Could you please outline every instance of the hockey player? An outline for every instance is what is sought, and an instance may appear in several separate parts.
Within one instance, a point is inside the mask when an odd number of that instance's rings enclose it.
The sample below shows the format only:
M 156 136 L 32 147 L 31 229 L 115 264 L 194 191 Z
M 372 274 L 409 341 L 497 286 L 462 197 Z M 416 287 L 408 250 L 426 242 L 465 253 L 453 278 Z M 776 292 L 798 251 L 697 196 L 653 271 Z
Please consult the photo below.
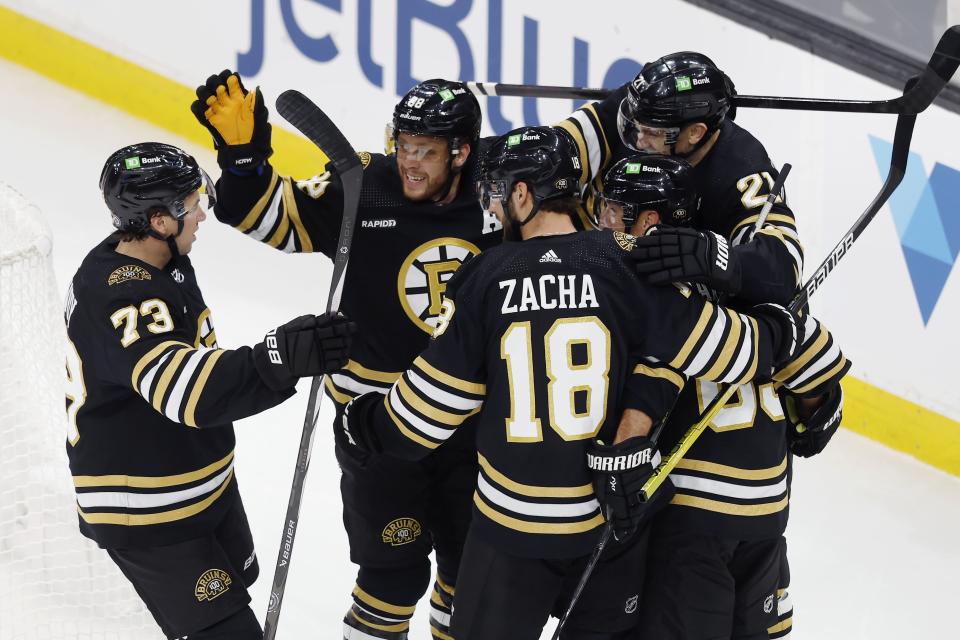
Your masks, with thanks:
M 717 381 L 740 383 L 789 362 L 798 328 L 792 315 L 776 305 L 762 305 L 754 318 L 716 306 L 683 287 L 654 287 L 636 276 L 630 254 L 635 238 L 621 233 L 574 233 L 579 169 L 574 146 L 565 133 L 545 126 L 519 129 L 497 140 L 486 157 L 480 190 L 481 202 L 500 216 L 508 234 L 523 239 L 488 250 L 459 271 L 450 284 L 433 342 L 392 387 L 387 397 L 366 393 L 349 404 L 342 425 L 356 447 L 417 460 L 445 444 L 464 420 L 482 410 L 476 436 L 480 461 L 472 522 L 459 575 L 451 632 L 458 640 L 538 638 L 550 612 L 561 612 L 603 525 L 602 505 L 612 518 L 619 539 L 628 539 L 644 511 L 635 496 L 660 457 L 646 436 L 651 420 L 633 437 L 618 428 L 623 388 L 639 356 L 651 356 L 690 376 L 707 375 Z M 637 570 L 642 571 L 644 547 L 626 542 L 596 569 L 565 629 L 565 638 L 623 638 L 629 635 L 637 605 Z M 636 369 L 658 378 L 661 373 L 643 365 Z M 588 454 L 597 479 L 583 463 Z
M 391 140 L 397 151 L 389 155 L 359 153 L 364 169 L 358 214 L 341 306 L 360 326 L 349 363 L 325 379 L 325 386 L 339 413 L 352 397 L 371 390 L 385 393 L 425 346 L 434 327 L 448 281 L 462 262 L 501 241 L 500 225 L 494 217 L 479 208 L 474 191 L 481 122 L 480 105 L 462 83 L 428 79 L 410 90 L 394 108 Z M 477 465 L 472 437 L 466 432 L 458 437 L 460 443 L 417 463 L 364 453 L 344 444 L 341 430 L 334 429 L 336 455 L 342 471 L 341 487 L 344 525 L 349 538 L 351 560 L 359 566 L 352 606 L 344 618 L 344 638 L 405 639 L 415 606 L 430 584 L 430 549 L 437 553 L 437 574 L 431 598 L 431 630 L 436 638 L 446 637 L 459 560 L 470 516 L 470 503 Z M 267 112 L 259 89 L 248 93 L 236 75 L 226 70 L 198 88 L 193 113 L 215 138 L 222 174 L 218 184 L 217 218 L 268 245 L 289 252 L 320 252 L 331 258 L 336 246 L 343 209 L 343 189 L 335 169 L 301 182 L 279 175 L 267 160 L 272 153 Z
M 213 184 L 191 156 L 167 144 L 145 143 L 124 147 L 107 158 L 99 185 L 117 231 L 89 252 L 70 285 L 65 313 L 69 343 L 67 366 L 68 457 L 76 491 L 80 531 L 103 547 L 133 585 L 167 638 L 255 640 L 263 635 L 249 604 L 247 589 L 259 574 L 254 546 L 235 477 L 233 420 L 259 413 L 294 395 L 297 379 L 337 369 L 347 360 L 352 325 L 343 316 L 302 316 L 268 333 L 262 344 L 230 350 L 219 348 L 210 311 L 205 304 L 189 257 L 199 225 L 206 217 L 201 195 L 213 200 Z
M 755 638 L 790 630 L 788 625 L 779 626 L 772 595 L 778 580 L 784 585 L 790 578 L 781 565 L 785 552 L 776 519 L 772 523 L 773 531 L 764 536 L 759 522 L 762 516 L 786 510 L 766 507 L 757 498 L 767 495 L 787 495 L 787 486 L 759 491 L 752 502 L 761 506 L 750 511 L 743 507 L 749 492 L 741 487 L 736 497 L 737 486 L 728 477 L 718 481 L 706 474 L 723 475 L 743 480 L 763 480 L 754 469 L 768 467 L 766 475 L 781 476 L 788 472 L 783 412 L 795 414 L 787 425 L 800 423 L 798 416 L 803 414 L 804 436 L 816 440 L 835 430 L 840 420 L 840 389 L 835 386 L 827 389 L 826 397 L 797 399 L 791 391 L 780 389 L 781 409 L 774 388 L 761 397 L 764 415 L 746 416 L 743 435 L 707 431 L 672 477 L 677 479 L 678 495 L 654 528 L 651 568 L 647 575 L 647 597 L 641 605 L 641 629 L 645 637 L 697 638 L 717 635 Z M 644 231 L 652 223 L 685 224 L 698 213 L 688 205 L 697 195 L 675 185 L 689 176 L 689 166 L 681 160 L 655 155 L 630 157 L 614 165 L 604 177 L 604 192 L 600 194 L 597 220 L 601 227 L 634 222 L 634 232 Z M 704 407 L 688 391 L 669 424 L 663 442 L 669 447 Z M 702 577 L 709 570 L 714 575 L 726 575 L 733 593 L 723 598 L 726 587 L 720 584 L 711 590 L 703 587 L 715 581 Z M 738 519 L 757 523 L 757 538 L 740 539 L 746 525 L 738 525 Z M 712 427 L 728 426 L 730 409 L 723 410 Z M 828 359 L 831 367 L 842 360 L 838 353 Z M 690 553 L 691 541 L 700 547 L 698 557 Z M 699 513 L 704 508 L 719 513 L 708 518 Z M 648 253 L 640 238 L 635 252 Z M 732 596 L 754 592 L 753 600 Z M 747 385 L 740 392 L 742 398 L 753 390 Z M 785 460 L 778 466 L 771 464 L 773 458 Z M 718 561 L 717 549 L 728 561 Z M 732 497 L 743 499 L 733 504 Z M 681 210 L 682 216 L 670 215 Z

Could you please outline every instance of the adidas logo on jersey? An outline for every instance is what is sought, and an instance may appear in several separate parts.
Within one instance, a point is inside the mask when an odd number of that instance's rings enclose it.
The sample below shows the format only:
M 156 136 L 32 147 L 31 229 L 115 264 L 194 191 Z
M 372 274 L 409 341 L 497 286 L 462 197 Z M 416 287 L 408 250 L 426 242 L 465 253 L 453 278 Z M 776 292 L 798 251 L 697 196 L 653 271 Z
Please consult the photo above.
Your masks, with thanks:
M 562 261 L 553 250 L 549 250 L 540 258 L 539 262 L 544 263 L 550 262 L 555 263 L 561 263 Z
M 361 223 L 361 227 L 366 228 L 383 228 L 394 227 L 398 224 L 395 219 L 381 219 L 379 220 L 363 220 Z

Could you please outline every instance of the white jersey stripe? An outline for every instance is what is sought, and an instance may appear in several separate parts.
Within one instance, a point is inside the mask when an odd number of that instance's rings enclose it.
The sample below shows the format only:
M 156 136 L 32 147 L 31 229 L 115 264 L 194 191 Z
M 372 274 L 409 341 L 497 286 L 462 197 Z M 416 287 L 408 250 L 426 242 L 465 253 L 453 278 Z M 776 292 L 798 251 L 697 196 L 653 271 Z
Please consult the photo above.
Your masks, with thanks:
M 222 484 L 232 470 L 233 466 L 233 459 L 230 464 L 213 477 L 202 484 L 191 488 L 177 491 L 150 494 L 127 492 L 93 492 L 77 494 L 77 501 L 81 508 L 133 508 L 140 509 L 161 507 L 199 497 L 214 491 Z
M 407 377 L 409 381 L 420 393 L 422 397 L 430 400 L 432 404 L 440 403 L 449 408 L 459 411 L 469 411 L 474 409 L 481 405 L 483 401 L 482 399 L 477 400 L 464 398 L 460 396 L 452 394 L 435 386 L 411 369 L 407 373 Z
M 259 241 L 262 241 L 273 232 L 277 220 L 282 199 L 282 181 L 278 181 L 276 190 L 270 202 L 268 209 L 261 222 L 256 228 L 249 231 L 247 235 Z
M 560 504 L 552 503 L 536 503 L 520 500 L 507 495 L 491 485 L 482 474 L 478 474 L 477 489 L 488 502 L 516 513 L 528 516 L 564 518 L 590 516 L 599 509 L 599 504 L 595 497 L 581 502 Z
M 176 382 L 168 397 L 164 410 L 164 415 L 175 422 L 179 422 L 179 416 L 187 386 L 194 372 L 207 353 L 213 351 L 213 349 L 204 347 L 198 349 L 192 354 L 188 356 L 177 377 Z
M 783 495 L 787 489 L 787 481 L 785 476 L 775 484 L 756 486 L 748 486 L 708 479 L 700 477 L 675 473 L 669 476 L 676 488 L 699 491 L 730 498 L 747 499 L 773 498 Z
M 689 366 L 683 370 L 693 378 L 702 373 L 713 364 L 714 356 L 722 338 L 727 324 L 727 317 L 726 313 L 722 313 L 715 307 L 712 312 L 713 316 L 711 330 L 707 338 Z
M 416 415 L 409 410 L 399 397 L 399 393 L 394 387 L 388 395 L 390 405 L 396 414 L 410 427 L 436 440 L 445 441 L 453 434 L 454 429 L 445 429 L 427 422 Z

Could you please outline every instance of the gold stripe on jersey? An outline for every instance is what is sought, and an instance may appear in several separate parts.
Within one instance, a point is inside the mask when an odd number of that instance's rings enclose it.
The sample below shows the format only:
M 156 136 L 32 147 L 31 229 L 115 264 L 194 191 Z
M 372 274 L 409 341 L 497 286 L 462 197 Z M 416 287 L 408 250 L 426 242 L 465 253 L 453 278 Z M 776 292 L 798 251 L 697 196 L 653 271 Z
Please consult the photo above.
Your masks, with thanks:
M 494 468 L 482 454 L 478 453 L 478 461 L 480 466 L 489 478 L 501 486 L 517 494 L 533 497 L 554 498 L 580 498 L 594 496 L 593 485 L 587 484 L 579 486 L 565 487 L 536 486 L 519 483 L 513 480 Z
M 209 308 L 205 308 L 199 315 L 197 319 L 197 330 L 193 346 L 198 348 L 201 346 L 212 346 L 204 338 L 210 335 L 204 336 L 203 331 L 204 324 L 210 316 L 211 312 Z
M 295 193 L 292 182 L 290 178 L 283 178 L 283 203 L 285 218 L 289 217 L 289 221 L 293 224 L 294 229 L 299 240 L 301 252 L 313 252 L 314 250 L 310 236 L 301 219 L 295 197 Z M 271 246 L 279 246 L 279 244 Z
M 721 464 L 709 461 L 684 458 L 679 461 L 675 468 L 679 469 L 696 471 L 743 480 L 753 481 L 774 479 L 780 477 L 785 471 L 787 467 L 787 457 L 785 456 L 780 464 L 773 467 L 758 469 L 745 469 Z
M 764 221 L 764 226 L 778 222 L 787 223 L 793 227 L 796 225 L 795 218 L 791 215 L 787 215 L 779 213 L 770 213 Z M 737 231 L 748 225 L 754 225 L 759 218 L 759 214 L 754 214 L 743 219 L 735 225 L 730 234 L 730 239 L 736 235 Z
M 727 309 L 725 311 L 728 317 L 727 336 L 719 355 L 713 366 L 703 373 L 702 377 L 708 380 L 716 380 L 722 374 L 733 361 L 732 359 L 740 343 L 742 337 L 742 325 L 739 314 L 731 310 Z
M 701 339 L 705 329 L 713 315 L 714 305 L 709 302 L 705 302 L 699 318 L 693 329 L 690 333 L 682 348 L 670 363 L 670 366 L 675 369 L 681 369 L 683 364 L 687 361 L 690 354 Z
M 815 339 L 809 346 L 803 347 L 803 352 L 793 360 L 784 368 L 774 374 L 773 379 L 780 382 L 788 380 L 793 377 L 805 367 L 815 358 L 821 356 L 824 348 L 830 339 L 830 334 L 821 326 Z
M 341 392 L 333 383 L 329 375 L 324 377 L 324 384 L 328 392 L 334 401 L 340 404 L 347 404 L 356 396 Z
M 286 205 L 286 190 L 288 179 L 283 177 L 281 189 L 281 204 L 278 212 L 279 222 L 275 227 L 269 237 L 265 239 L 265 243 L 274 248 L 279 248 L 284 244 L 287 237 L 290 226 L 290 219 Z
M 244 233 L 248 233 L 270 202 L 279 180 L 276 170 L 273 170 L 269 185 L 264 193 L 240 223 L 236 225 L 236 229 Z
M 194 349 L 187 348 L 177 350 L 169 360 L 168 362 L 163 365 L 162 373 L 158 382 L 154 385 L 151 394 L 152 400 L 149 400 L 156 411 L 163 413 L 163 399 L 170 384 L 173 379 L 174 375 L 180 367 L 185 357 L 189 354 L 196 353 Z
M 359 377 L 369 380 L 383 383 L 392 384 L 398 380 L 401 376 L 403 372 L 387 372 L 370 369 L 351 359 L 347 363 L 342 369 L 353 373 Z
M 387 413 L 395 425 L 402 434 L 409 439 L 431 450 L 436 448 L 442 443 L 429 440 L 416 433 L 407 426 L 406 422 L 396 415 L 389 400 L 384 403 Z
M 440 423 L 453 427 L 458 426 L 467 418 L 479 412 L 482 406 L 482 404 L 464 414 L 454 413 L 449 412 L 431 405 L 421 397 L 417 395 L 416 390 L 410 387 L 404 378 L 400 378 L 397 382 L 395 388 L 399 391 L 400 395 L 407 404 L 425 416 Z
M 746 383 L 756 377 L 758 367 L 759 351 L 759 328 L 756 319 L 749 317 L 749 322 L 752 329 L 753 345 L 753 358 L 750 367 L 741 378 L 732 383 L 739 386 Z
M 377 610 L 392 614 L 404 616 L 411 616 L 415 610 L 415 606 L 403 606 L 390 604 L 371 595 L 361 589 L 359 585 L 356 585 L 352 593 L 359 601 Z
M 146 368 L 156 360 L 163 356 L 167 350 L 174 346 L 191 347 L 188 343 L 176 340 L 168 340 L 160 343 L 140 358 L 134 367 L 131 377 L 131 386 L 135 389 L 139 388 L 139 380 L 141 375 Z
M 769 515 L 780 512 L 787 507 L 789 500 L 788 495 L 773 503 L 749 504 L 738 504 L 678 493 L 672 499 L 670 504 L 698 508 L 714 512 L 737 516 L 747 516 L 752 517 Z
M 184 410 L 184 424 L 193 427 L 197 427 L 195 416 L 196 408 L 202 393 L 213 368 L 218 360 L 225 352 L 224 350 L 215 350 L 206 359 L 197 378 L 193 384 Z
M 471 394 L 480 395 L 486 395 L 486 385 L 461 379 L 438 369 L 425 360 L 422 356 L 418 356 L 412 364 L 435 380 L 445 385 Z
M 455 595 L 455 588 L 445 583 L 443 579 L 437 574 L 436 580 L 436 584 L 438 584 L 440 588 L 452 596 Z
M 362 625 L 378 630 L 390 632 L 401 632 L 409 629 L 409 621 L 405 621 L 400 623 L 386 625 L 382 624 L 378 624 L 362 618 L 356 614 L 352 609 L 349 614 Z
M 840 361 L 830 369 L 826 371 L 819 376 L 808 382 L 800 386 L 791 389 L 792 393 L 803 394 L 811 391 L 837 374 L 847 365 L 847 361 L 845 357 L 841 356 Z
M 124 486 L 136 488 L 158 488 L 190 483 L 212 475 L 223 468 L 233 460 L 235 451 L 231 451 L 227 456 L 200 469 L 194 471 L 168 476 L 133 476 L 116 474 L 93 476 L 88 475 L 72 476 L 75 487 L 81 488 L 117 486 Z
M 452 636 L 448 635 L 437 629 L 435 625 L 431 623 L 430 627 L 432 636 L 439 640 L 455 640 Z
M 234 475 L 232 469 L 221 485 L 215 492 L 199 502 L 173 510 L 146 514 L 134 514 L 110 512 L 86 512 L 78 506 L 78 513 L 83 520 L 89 524 L 111 524 L 125 526 L 143 526 L 173 522 L 179 520 L 186 519 L 203 511 L 216 502 L 230 484 Z
M 558 535 L 584 533 L 603 525 L 604 520 L 599 512 L 590 519 L 572 522 L 534 522 L 518 519 L 501 513 L 482 499 L 478 492 L 474 492 L 474 504 L 483 515 L 500 525 L 507 528 L 524 533 Z
M 682 389 L 685 384 L 685 381 L 682 375 L 665 366 L 658 367 L 646 365 L 641 363 L 635 366 L 633 372 L 635 374 L 643 375 L 647 377 L 664 379 L 673 384 L 679 389 Z

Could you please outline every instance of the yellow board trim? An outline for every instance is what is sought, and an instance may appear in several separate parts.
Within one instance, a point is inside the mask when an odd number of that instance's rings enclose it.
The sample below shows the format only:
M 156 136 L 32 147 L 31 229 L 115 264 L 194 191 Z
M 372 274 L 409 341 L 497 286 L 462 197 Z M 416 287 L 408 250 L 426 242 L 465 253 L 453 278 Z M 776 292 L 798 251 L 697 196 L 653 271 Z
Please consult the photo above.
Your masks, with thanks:
M 75 487 L 79 488 L 117 486 L 124 486 L 136 488 L 154 488 L 169 487 L 194 482 L 212 475 L 230 463 L 234 455 L 232 450 L 227 456 L 200 469 L 190 472 L 167 476 L 131 476 L 118 474 L 94 476 L 85 475 L 72 477 Z
M 594 492 L 592 485 L 585 485 L 569 487 L 557 487 L 537 486 L 522 484 L 512 480 L 499 471 L 495 469 L 483 455 L 478 453 L 478 462 L 487 475 L 498 484 L 517 494 L 533 497 L 558 498 L 577 498 L 593 496 Z
M 856 378 L 848 376 L 843 378 L 844 400 L 843 426 L 889 447 L 906 453 L 924 462 L 954 475 L 960 476 L 960 423 Z
M 384 612 L 399 615 L 409 616 L 413 614 L 415 610 L 415 606 L 404 606 L 394 605 L 381 600 L 367 593 L 356 584 L 352 594 L 368 605 Z
M 189 107 L 196 98 L 194 88 L 181 84 L 107 51 L 5 7 L 0 7 L 0 56 L 63 85 L 186 139 L 198 148 L 212 149 L 210 133 L 197 122 Z M 276 152 L 270 163 L 285 175 L 312 175 L 322 173 L 328 158 L 307 139 L 278 127 L 277 118 L 273 118 L 272 145 Z M 196 79 L 198 85 L 206 79 L 199 75 Z
M 540 534 L 563 535 L 576 534 L 590 531 L 604 524 L 604 518 L 599 514 L 586 521 L 563 523 L 538 523 L 526 521 L 507 516 L 497 511 L 490 506 L 475 492 L 474 497 L 474 503 L 481 513 L 495 522 L 507 528 L 525 533 Z
M 234 476 L 232 469 L 217 491 L 198 503 L 170 511 L 149 514 L 99 513 L 87 513 L 78 507 L 79 516 L 90 524 L 110 524 L 128 526 L 144 526 L 171 522 L 188 518 L 201 512 L 214 503 L 222 494 L 229 485 Z

